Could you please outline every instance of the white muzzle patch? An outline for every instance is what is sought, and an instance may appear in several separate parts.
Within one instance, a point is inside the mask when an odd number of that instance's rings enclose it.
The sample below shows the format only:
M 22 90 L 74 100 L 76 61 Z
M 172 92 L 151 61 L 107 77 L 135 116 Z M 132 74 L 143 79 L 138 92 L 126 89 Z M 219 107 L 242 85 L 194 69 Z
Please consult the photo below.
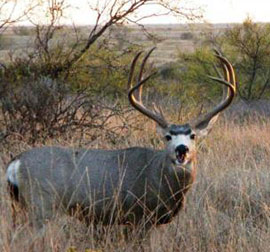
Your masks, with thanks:
M 189 162 L 190 157 L 190 153 L 194 150 L 195 146 L 195 145 L 194 141 L 190 139 L 190 135 L 186 135 L 181 134 L 173 136 L 172 135 L 172 139 L 170 145 L 171 152 L 174 153 L 176 160 L 175 159 L 176 164 L 180 165 L 184 165 L 188 162 Z M 187 150 L 186 152 L 180 152 L 180 153 L 176 151 L 177 147 L 177 146 L 181 146 L 179 145 L 186 146 Z

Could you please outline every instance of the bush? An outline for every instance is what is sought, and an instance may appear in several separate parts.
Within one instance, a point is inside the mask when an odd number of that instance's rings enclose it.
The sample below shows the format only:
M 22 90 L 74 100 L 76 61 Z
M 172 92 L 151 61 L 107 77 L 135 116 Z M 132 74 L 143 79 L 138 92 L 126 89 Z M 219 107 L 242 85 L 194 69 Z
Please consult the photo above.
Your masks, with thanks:
M 10 45 L 12 41 L 12 37 L 8 35 L 2 34 L 0 34 L 0 50 L 5 50 L 10 49 Z
M 183 32 L 181 35 L 181 40 L 192 40 L 194 38 L 194 34 L 191 32 Z
M 11 85 L 2 90 L 0 98 L 1 117 L 0 124 L 0 128 L 2 132 L 2 138 L 6 138 L 10 136 L 23 137 L 25 141 L 32 144 L 38 141 L 43 141 L 48 138 L 53 138 L 58 136 L 62 136 L 68 133 L 78 134 L 89 129 L 101 129 L 105 127 L 109 119 L 118 112 L 116 107 L 105 106 L 100 97 L 97 98 L 91 95 L 86 89 L 75 92 L 71 91 L 69 86 L 61 82 L 42 77 L 38 80 L 29 81 L 29 79 L 23 81 L 16 87 Z

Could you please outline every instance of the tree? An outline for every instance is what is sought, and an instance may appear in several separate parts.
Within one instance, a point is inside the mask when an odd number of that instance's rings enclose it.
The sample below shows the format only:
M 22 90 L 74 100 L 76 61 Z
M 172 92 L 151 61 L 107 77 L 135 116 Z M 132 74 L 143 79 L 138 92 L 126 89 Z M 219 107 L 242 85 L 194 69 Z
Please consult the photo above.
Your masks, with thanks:
M 95 22 L 87 32 L 89 34 L 82 39 L 79 35 L 78 30 L 74 25 L 74 36 L 75 40 L 67 46 L 62 46 L 68 42 L 66 41 L 61 41 L 60 46 L 57 47 L 57 53 L 55 53 L 55 46 L 51 41 L 59 30 L 63 30 L 61 22 L 65 17 L 65 11 L 73 6 L 69 5 L 67 0 L 56 1 L 54 0 L 49 0 L 45 1 L 41 1 L 45 8 L 43 12 L 44 18 L 48 19 L 46 24 L 41 24 L 35 20 L 35 16 L 32 13 L 29 17 L 30 22 L 35 26 L 36 34 L 35 45 L 39 52 L 37 55 L 44 60 L 46 66 L 50 66 L 47 74 L 55 78 L 60 74 L 64 73 L 68 75 L 73 65 L 80 61 L 92 46 L 113 26 L 119 24 L 126 24 L 130 23 L 139 25 L 144 28 L 141 21 L 150 17 L 168 15 L 175 15 L 182 18 L 192 19 L 201 17 L 199 9 L 185 7 L 181 6 L 183 1 L 179 0 L 170 1 L 168 0 L 137 0 L 133 1 L 121 0 L 97 1 L 91 1 L 89 4 L 89 15 L 94 16 L 95 18 Z M 140 14 L 140 11 L 146 6 L 150 7 L 151 5 L 159 7 L 159 12 L 153 13 Z M 39 10 L 38 15 L 40 20 L 41 13 Z M 58 59 L 54 65 L 50 63 Z M 33 56 L 34 52 L 30 55 Z
M 206 40 L 208 44 L 224 52 L 226 56 L 231 58 L 234 63 L 234 66 L 236 70 L 238 81 L 240 83 L 238 92 L 242 100 L 248 101 L 261 98 L 269 94 L 270 70 L 270 25 L 268 24 L 255 23 L 248 17 L 243 23 L 229 27 L 222 33 L 218 33 L 218 36 L 208 35 Z
M 35 8 L 37 5 L 36 3 L 32 3 L 32 1 L 28 2 L 27 0 L 24 4 L 24 8 L 22 9 L 17 0 L 0 0 L 0 34 L 1 34 L 11 25 L 19 22 L 26 18 L 28 14 L 32 12 Z
M 26 15 L 35 28 L 35 37 L 34 48 L 30 48 L 24 55 L 11 55 L 11 62 L 4 65 L 0 72 L 0 107 L 1 111 L 0 130 L 5 140 L 12 134 L 25 136 L 30 135 L 29 142 L 34 143 L 40 138 L 44 139 L 65 133 L 69 130 L 76 130 L 80 128 L 99 128 L 107 123 L 110 116 L 118 112 L 114 105 L 110 106 L 101 98 L 103 94 L 92 93 L 86 84 L 78 88 L 71 85 L 75 74 L 78 69 L 92 68 L 91 70 L 87 69 L 87 80 L 92 79 L 95 85 L 100 81 L 100 75 L 107 83 L 108 87 L 112 81 L 116 83 L 123 82 L 123 76 L 128 76 L 118 69 L 128 69 L 127 58 L 122 65 L 121 60 L 116 60 L 119 55 L 109 46 L 105 42 L 105 56 L 102 51 L 104 36 L 115 25 L 120 25 L 130 23 L 141 25 L 140 21 L 150 16 L 174 14 L 181 17 L 192 18 L 199 16 L 193 9 L 186 9 L 182 12 L 180 7 L 181 0 L 170 1 L 166 0 L 136 0 L 132 1 L 126 0 L 89 1 L 89 14 L 95 16 L 95 24 L 82 29 L 85 33 L 80 35 L 81 29 L 75 26 L 71 35 L 71 29 L 64 27 L 62 21 L 65 17 L 66 10 L 71 7 L 66 0 L 36 0 L 38 6 Z M 140 15 L 140 10 L 147 5 L 158 5 L 163 12 L 157 13 L 150 13 Z M 111 67 L 111 75 L 106 67 L 102 68 L 96 61 L 109 61 L 107 65 Z M 122 56 L 126 57 L 128 50 L 121 48 Z M 78 117 L 77 112 L 83 115 Z M 110 48 L 113 53 L 110 55 Z M 77 80 L 82 78 L 77 76 Z
M 206 96 L 211 97 L 211 94 L 216 94 L 216 89 L 211 88 L 207 93 L 207 83 L 212 83 L 201 76 L 211 75 L 214 74 L 213 69 L 218 73 L 212 57 L 212 49 L 214 48 L 220 51 L 233 62 L 238 83 L 238 93 L 241 99 L 248 102 L 249 101 L 270 96 L 270 24 L 254 23 L 249 17 L 241 24 L 228 25 L 225 29 L 217 27 L 206 28 L 200 35 L 194 52 L 190 53 L 180 52 L 178 66 L 185 66 L 185 70 L 180 74 L 190 88 L 190 90 L 202 90 L 206 91 Z
M 242 99 L 248 100 L 259 99 L 264 95 L 269 85 L 270 77 L 270 24 L 263 24 L 255 23 L 249 18 L 247 18 L 242 25 L 238 25 L 226 31 L 224 35 L 224 39 L 231 48 L 231 54 L 233 54 L 235 59 L 235 67 L 237 70 L 239 77 L 239 81 L 243 84 L 239 90 L 239 93 Z

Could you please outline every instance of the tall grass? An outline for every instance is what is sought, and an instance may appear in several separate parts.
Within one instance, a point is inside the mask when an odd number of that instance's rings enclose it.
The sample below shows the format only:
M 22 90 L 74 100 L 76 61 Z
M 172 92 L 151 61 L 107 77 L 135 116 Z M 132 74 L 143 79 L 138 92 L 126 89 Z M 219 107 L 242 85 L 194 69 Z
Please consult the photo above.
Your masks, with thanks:
M 30 227 L 27 219 L 22 212 L 18 211 L 16 218 L 16 227 L 13 226 L 9 197 L 6 190 L 5 174 L 5 164 L 9 158 L 8 151 L 3 151 L 0 173 L 0 246 L 3 251 L 71 251 L 138 251 L 269 251 L 270 245 L 270 172 L 269 166 L 270 162 L 270 120 L 257 118 L 239 123 L 229 120 L 224 120 L 217 125 L 206 139 L 199 143 L 197 171 L 197 180 L 188 195 L 185 209 L 169 224 L 155 228 L 142 244 L 136 239 L 125 240 L 122 232 L 123 228 L 119 226 L 113 226 L 106 230 L 94 231 L 92 227 L 86 227 L 83 223 L 72 217 L 64 216 L 58 216 L 47 224 L 42 236 Z M 156 139 L 152 125 L 145 125 L 144 131 L 137 131 L 130 135 L 112 148 L 120 148 L 137 145 L 161 148 L 161 143 Z M 21 141 L 14 146 L 17 152 L 30 148 Z M 113 147 L 102 142 L 100 146 L 107 148 Z M 77 142 L 64 143 L 72 145 Z

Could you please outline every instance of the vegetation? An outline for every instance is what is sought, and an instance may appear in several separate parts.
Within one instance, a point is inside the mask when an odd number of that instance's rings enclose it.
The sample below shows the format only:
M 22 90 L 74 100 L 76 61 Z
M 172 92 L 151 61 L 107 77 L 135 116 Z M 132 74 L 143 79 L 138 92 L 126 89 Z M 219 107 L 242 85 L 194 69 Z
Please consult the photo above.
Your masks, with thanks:
M 216 48 L 229 58 L 232 60 L 235 69 L 236 69 L 239 86 L 238 93 L 241 99 L 247 102 L 258 99 L 269 97 L 270 93 L 269 82 L 270 77 L 269 73 L 270 55 L 270 25 L 254 23 L 249 17 L 241 24 L 233 25 L 232 27 L 228 27 L 223 33 L 211 30 L 210 31 L 205 31 L 200 35 L 204 38 L 199 42 L 200 46 L 196 49 L 194 53 L 179 53 L 179 63 L 174 67 L 185 66 L 184 70 L 179 77 L 192 84 L 190 88 L 195 90 L 207 88 L 208 81 L 201 76 L 208 75 L 214 73 L 209 70 L 214 64 L 211 54 L 212 48 Z M 212 95 L 216 95 L 216 90 L 212 89 Z
M 131 240 L 125 242 L 122 228 L 118 226 L 112 226 L 108 228 L 104 235 L 97 235 L 92 226 L 86 227 L 84 223 L 70 217 L 56 216 L 56 218 L 48 223 L 44 237 L 38 237 L 29 225 L 27 219 L 19 210 L 17 214 L 16 227 L 12 227 L 12 217 L 10 209 L 10 200 L 5 185 L 4 167 L 0 169 L 1 174 L 0 205 L 1 216 L 0 223 L 0 245 L 4 251 L 30 250 L 55 251 L 112 251 L 229 251 L 267 251 L 270 245 L 269 240 L 270 211 L 269 182 L 270 177 L 269 168 L 270 157 L 269 120 L 253 117 L 251 121 L 246 120 L 241 125 L 230 118 L 219 123 L 211 133 L 206 142 L 202 142 L 200 148 L 196 183 L 188 195 L 185 210 L 178 215 L 170 224 L 162 226 L 153 231 L 151 237 L 146 239 L 141 245 L 133 233 Z M 87 147 L 104 148 L 119 148 L 138 145 L 145 146 L 161 147 L 161 143 L 156 140 L 152 123 L 142 118 L 143 131 L 137 131 L 131 130 L 131 134 L 125 132 L 123 142 L 120 138 L 115 145 L 100 140 L 86 145 Z M 21 140 L 12 147 L 12 153 L 16 154 L 31 147 L 25 141 Z M 74 139 L 69 141 L 63 138 L 60 143 L 69 146 L 74 146 Z M 9 153 L 6 149 L 1 155 L 4 162 L 10 160 Z M 46 144 L 58 144 L 57 140 L 47 140 Z
M 89 10 L 96 17 L 95 24 L 91 27 L 86 27 L 82 32 L 76 28 L 67 28 L 61 25 L 65 12 L 68 7 L 67 3 L 63 1 L 46 1 L 42 3 L 33 1 L 17 18 L 12 11 L 0 21 L 0 32 L 4 32 L 10 25 L 24 18 L 28 18 L 35 28 L 31 30 L 21 27 L 17 27 L 13 29 L 14 34 L 21 37 L 29 34 L 32 39 L 31 46 L 22 51 L 10 52 L 8 63 L 2 63 L 0 71 L 0 107 L 1 111 L 0 122 L 0 140 L 5 141 L 8 137 L 17 136 L 29 136 L 29 143 L 33 144 L 41 140 L 66 133 L 70 130 L 78 130 L 85 126 L 92 129 L 106 124 L 111 115 L 118 114 L 122 107 L 121 95 L 126 93 L 125 83 L 131 57 L 133 53 L 141 47 L 132 43 L 123 44 L 127 32 L 122 24 L 127 22 L 135 24 L 149 15 L 141 16 L 136 13 L 141 7 L 147 4 L 154 4 L 159 6 L 164 10 L 160 15 L 166 14 L 169 10 L 179 16 L 193 18 L 198 15 L 194 12 L 190 11 L 179 12 L 179 1 L 156 1 L 156 2 L 140 0 L 131 4 L 126 1 L 112 1 L 105 5 L 89 5 Z M 123 31 L 122 34 L 114 32 L 113 35 L 117 34 L 115 42 L 111 43 L 113 26 L 116 26 Z M 8 9 L 9 5 L 8 1 L 2 0 L 0 12 Z M 42 15 L 44 15 L 45 24 L 38 22 Z M 18 8 L 16 0 L 12 9 Z
M 142 117 L 134 114 L 126 104 L 126 80 L 131 59 L 137 51 L 146 48 L 143 43 L 128 39 L 130 30 L 124 25 L 128 22 L 135 23 L 142 18 L 134 15 L 140 7 L 153 1 L 134 1 L 138 4 L 128 9 L 123 4 L 113 8 L 109 19 L 97 18 L 96 23 L 93 27 L 67 28 L 59 24 L 66 6 L 64 1 L 47 1 L 48 5 L 45 14 L 49 21 L 46 25 L 33 22 L 34 29 L 16 26 L 13 31 L 16 36 L 31 38 L 26 48 L 9 52 L 9 60 L 1 60 L 0 75 L 0 228 L 0 246 L 5 251 L 27 250 L 59 251 L 135 251 L 139 249 L 147 251 L 220 251 L 256 250 L 265 251 L 270 247 L 269 239 L 270 211 L 269 183 L 270 175 L 268 167 L 270 148 L 269 130 L 270 122 L 267 117 L 254 116 L 250 111 L 245 111 L 245 116 L 240 118 L 238 113 L 221 121 L 207 141 L 200 144 L 197 181 L 188 198 L 185 211 L 179 214 L 171 224 L 156 229 L 150 237 L 140 245 L 134 233 L 134 239 L 127 241 L 123 239 L 123 229 L 116 226 L 109 227 L 103 235 L 95 233 L 92 228 L 70 217 L 57 218 L 49 223 L 43 237 L 38 237 L 23 214 L 19 210 L 14 227 L 10 207 L 10 199 L 6 191 L 5 166 L 13 156 L 36 145 L 58 145 L 113 149 L 139 145 L 160 148 L 162 144 L 155 134 L 153 125 Z M 186 121 L 190 115 L 194 116 L 203 110 L 201 106 L 202 102 L 213 103 L 221 94 L 221 88 L 210 81 L 207 75 L 218 75 L 219 71 L 212 56 L 212 47 L 217 48 L 232 61 L 237 73 L 240 99 L 250 102 L 257 99 L 268 98 L 270 94 L 269 83 L 270 26 L 266 24 L 257 24 L 248 19 L 243 24 L 235 25 L 219 33 L 204 31 L 199 41 L 195 33 L 185 31 L 180 38 L 191 43 L 197 40 L 194 52 L 179 51 L 177 61 L 158 66 L 152 64 L 147 71 L 153 71 L 156 67 L 159 73 L 145 89 L 146 102 L 150 103 L 154 100 L 164 107 L 168 117 L 176 121 Z M 34 12 L 36 7 L 33 0 L 28 8 L 17 16 L 5 14 L 0 24 L 0 49 L 7 49 L 8 45 L 15 43 L 11 36 L 5 34 L 11 25 Z M 145 42 L 148 47 L 155 45 L 159 40 L 142 27 L 148 38 Z M 1 1 L 0 14 L 6 13 L 7 0 Z M 177 11 L 166 4 L 176 1 L 158 1 L 162 6 Z M 97 9 L 97 14 L 102 15 L 110 9 Z M 191 13 L 177 13 L 186 16 Z M 124 3 L 129 1 L 118 1 Z
M 269 82 L 270 74 L 269 76 L 270 56 L 270 24 L 257 24 L 248 18 L 243 24 L 234 27 L 226 32 L 223 39 L 227 42 L 230 48 L 232 57 L 235 57 L 235 66 L 238 70 L 240 83 L 245 83 L 243 87 L 239 89 L 239 94 L 242 99 L 249 101 L 255 99 L 259 99 L 265 95 L 269 95 Z

